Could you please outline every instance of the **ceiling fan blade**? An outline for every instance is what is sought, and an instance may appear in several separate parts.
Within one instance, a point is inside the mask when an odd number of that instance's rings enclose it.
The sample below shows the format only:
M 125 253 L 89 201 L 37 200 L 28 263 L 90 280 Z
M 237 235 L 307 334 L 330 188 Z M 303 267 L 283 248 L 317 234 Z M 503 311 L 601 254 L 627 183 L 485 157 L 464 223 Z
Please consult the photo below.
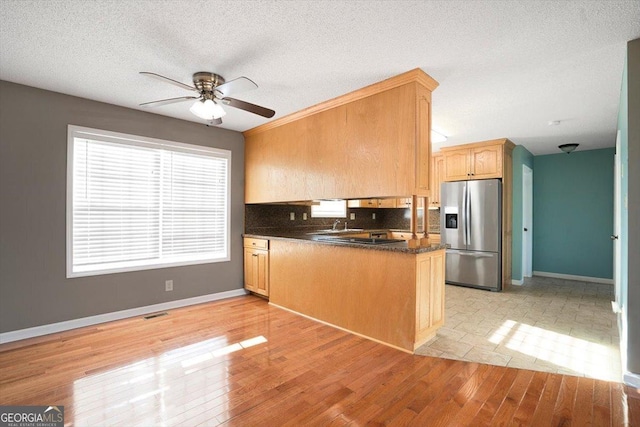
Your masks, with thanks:
M 251 80 L 245 77 L 240 77 L 233 80 L 225 82 L 214 89 L 219 92 L 224 96 L 227 96 L 236 93 L 244 92 L 258 88 L 257 84 Z
M 214 126 L 222 124 L 222 119 L 220 118 L 216 118 L 218 119 L 212 119 L 208 124 L 207 122 L 207 126 Z
M 182 97 L 165 99 L 161 100 L 153 101 L 139 104 L 140 106 L 145 107 L 153 107 L 171 104 L 175 103 L 184 102 L 190 100 L 195 100 L 199 99 L 199 97 L 193 96 L 188 96 L 186 97 Z
M 140 72 L 140 74 L 144 75 L 167 82 L 174 85 L 184 89 L 193 91 L 198 92 L 196 88 L 190 85 L 185 84 L 183 83 L 155 73 L 149 72 Z
M 247 111 L 267 118 L 271 118 L 275 115 L 275 111 L 267 108 L 243 101 L 237 99 L 225 97 L 221 99 L 222 103 L 229 106 Z

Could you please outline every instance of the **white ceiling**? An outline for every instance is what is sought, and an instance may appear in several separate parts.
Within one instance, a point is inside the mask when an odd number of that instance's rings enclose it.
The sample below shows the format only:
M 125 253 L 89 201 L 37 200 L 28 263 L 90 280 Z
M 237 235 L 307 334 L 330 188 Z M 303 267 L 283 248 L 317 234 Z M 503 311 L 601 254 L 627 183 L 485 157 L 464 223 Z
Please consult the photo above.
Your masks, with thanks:
M 448 136 L 447 146 L 506 136 L 535 154 L 559 153 L 558 144 L 576 142 L 581 150 L 614 146 L 619 95 L 627 41 L 640 37 L 640 1 L 324 1 L 66 0 L 2 0 L 0 7 L 0 79 L 137 109 L 139 103 L 192 94 L 179 88 L 137 74 L 149 70 L 189 84 L 194 71 L 214 71 L 229 80 L 239 76 L 250 77 L 260 88 L 234 97 L 274 109 L 277 118 L 381 80 L 418 67 L 441 83 L 433 95 L 433 127 Z M 244 131 L 270 120 L 228 107 L 223 128 Z M 189 102 L 154 108 L 153 113 L 199 122 L 189 111 Z M 560 120 L 560 126 L 548 126 L 550 120 Z

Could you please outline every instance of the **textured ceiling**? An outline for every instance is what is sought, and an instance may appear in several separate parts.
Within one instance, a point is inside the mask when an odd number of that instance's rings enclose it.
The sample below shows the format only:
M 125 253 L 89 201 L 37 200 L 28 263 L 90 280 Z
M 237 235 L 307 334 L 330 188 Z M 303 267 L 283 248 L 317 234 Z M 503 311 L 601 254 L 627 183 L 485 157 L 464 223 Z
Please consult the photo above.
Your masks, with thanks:
M 55 1 L 1 0 L 0 5 L 0 79 L 137 109 L 140 102 L 191 94 L 178 88 L 137 74 L 149 70 L 189 84 L 195 71 L 213 71 L 229 80 L 244 75 L 258 83 L 259 89 L 233 96 L 277 110 L 277 118 L 419 66 L 441 84 L 433 94 L 433 127 L 449 136 L 446 146 L 506 136 L 535 154 L 559 153 L 558 144 L 577 142 L 580 150 L 614 146 L 618 103 L 627 41 L 640 37 L 640 1 L 270 1 L 73 0 Z M 269 120 L 228 107 L 223 128 L 244 131 Z M 159 107 L 147 111 L 187 120 L 200 121 L 188 111 L 189 102 Z M 551 120 L 560 120 L 560 126 L 548 126 Z

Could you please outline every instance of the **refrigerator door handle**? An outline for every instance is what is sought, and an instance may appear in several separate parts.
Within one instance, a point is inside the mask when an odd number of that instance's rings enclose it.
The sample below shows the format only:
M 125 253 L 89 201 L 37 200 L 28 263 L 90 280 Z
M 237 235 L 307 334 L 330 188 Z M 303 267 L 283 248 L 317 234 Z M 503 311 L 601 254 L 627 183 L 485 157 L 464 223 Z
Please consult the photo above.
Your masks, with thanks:
M 467 192 L 467 186 L 465 182 L 463 186 L 462 203 L 462 208 L 460 217 L 461 221 L 461 226 L 463 234 L 463 243 L 466 247 L 467 243 L 467 221 L 466 214 Z
M 470 242 L 471 234 L 471 216 L 470 218 L 471 213 L 470 204 L 471 204 L 469 186 L 466 186 L 465 197 L 466 201 L 465 206 L 465 216 L 466 220 L 465 222 L 466 244 L 471 246 L 471 240 Z
M 493 253 L 471 252 L 468 251 L 449 250 L 445 251 L 450 254 L 453 254 L 463 256 L 478 258 L 491 258 L 496 255 Z

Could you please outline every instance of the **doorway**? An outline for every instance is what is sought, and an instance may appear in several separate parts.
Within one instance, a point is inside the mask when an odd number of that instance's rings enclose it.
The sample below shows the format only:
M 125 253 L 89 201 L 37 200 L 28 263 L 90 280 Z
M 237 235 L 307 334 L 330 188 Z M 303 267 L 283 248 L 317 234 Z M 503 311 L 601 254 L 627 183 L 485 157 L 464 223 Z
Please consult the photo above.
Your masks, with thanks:
M 522 246 L 522 266 L 523 278 L 532 277 L 532 265 L 533 243 L 532 233 L 533 215 L 533 170 L 526 165 L 523 165 L 522 175 L 523 181 L 523 213 Z

